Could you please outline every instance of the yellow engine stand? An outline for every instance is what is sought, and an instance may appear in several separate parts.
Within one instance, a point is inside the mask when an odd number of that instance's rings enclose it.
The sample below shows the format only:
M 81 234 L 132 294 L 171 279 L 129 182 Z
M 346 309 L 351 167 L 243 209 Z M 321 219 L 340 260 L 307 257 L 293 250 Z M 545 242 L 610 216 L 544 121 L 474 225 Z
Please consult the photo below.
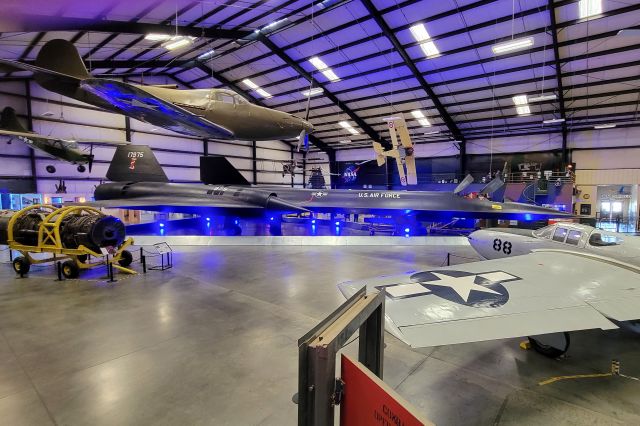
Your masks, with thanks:
M 119 246 L 108 261 L 103 260 L 91 262 L 80 260 L 79 255 L 87 259 L 89 255 L 95 258 L 102 259 L 104 254 L 95 252 L 82 245 L 75 249 L 63 247 L 60 231 L 60 226 L 66 216 L 73 215 L 104 215 L 99 210 L 88 206 L 69 206 L 58 208 L 52 205 L 34 204 L 18 211 L 10 218 L 7 231 L 9 248 L 20 252 L 29 264 L 38 264 L 58 261 L 64 259 L 70 259 L 79 270 L 92 268 L 106 264 L 112 264 L 115 268 L 130 274 L 137 274 L 132 269 L 122 266 L 118 263 L 129 253 L 125 249 L 134 243 L 130 236 Z M 29 246 L 18 243 L 14 239 L 13 230 L 15 223 L 19 218 L 33 211 L 38 211 L 46 214 L 38 229 L 38 240 L 36 246 Z M 66 277 L 73 274 L 73 266 L 65 262 L 67 270 L 63 264 L 63 272 Z M 31 253 L 51 253 L 52 256 L 42 259 L 34 259 Z M 14 269 L 19 272 L 16 267 L 14 261 Z

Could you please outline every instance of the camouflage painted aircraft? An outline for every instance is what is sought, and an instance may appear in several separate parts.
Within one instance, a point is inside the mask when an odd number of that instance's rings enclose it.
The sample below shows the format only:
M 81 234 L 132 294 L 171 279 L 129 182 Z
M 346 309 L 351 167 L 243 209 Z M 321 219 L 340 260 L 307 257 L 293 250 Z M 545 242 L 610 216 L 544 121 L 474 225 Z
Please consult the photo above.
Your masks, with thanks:
M 51 157 L 78 165 L 78 172 L 84 172 L 86 169 L 85 165 L 88 165 L 89 173 L 91 171 L 93 160 L 92 148 L 94 144 L 124 145 L 130 142 L 124 141 L 92 140 L 71 140 L 42 135 L 28 130 L 18 121 L 14 109 L 10 107 L 5 107 L 2 111 L 0 118 L 0 139 L 6 139 L 8 144 L 15 140 L 22 142 L 33 148 L 43 152 Z M 89 153 L 78 149 L 79 144 L 89 144 L 91 147 Z M 55 173 L 56 169 L 53 165 L 48 165 L 46 168 L 49 173 Z
M 42 47 L 33 65 L 12 60 L 0 59 L 0 71 L 15 71 L 24 70 L 33 72 L 38 83 L 47 90 L 84 102 L 88 104 L 182 134 L 204 138 L 235 140 L 270 140 L 294 138 L 305 140 L 314 127 L 307 121 L 287 113 L 252 104 L 234 91 L 222 89 L 200 89 L 180 90 L 174 87 L 133 84 L 115 80 L 93 77 L 87 70 L 75 46 L 67 40 L 56 39 L 48 42 Z
M 560 222 L 537 230 L 501 228 L 478 230 L 467 237 L 472 247 L 487 260 L 405 274 L 341 283 L 338 287 L 347 298 L 365 286 L 371 291 L 382 290 L 386 292 L 385 323 L 388 332 L 413 347 L 425 347 L 528 336 L 531 346 L 540 353 L 555 358 L 565 353 L 569 347 L 569 331 L 596 329 L 608 330 L 623 327 L 639 330 L 634 320 L 640 319 L 640 238 L 602 230 L 586 225 Z

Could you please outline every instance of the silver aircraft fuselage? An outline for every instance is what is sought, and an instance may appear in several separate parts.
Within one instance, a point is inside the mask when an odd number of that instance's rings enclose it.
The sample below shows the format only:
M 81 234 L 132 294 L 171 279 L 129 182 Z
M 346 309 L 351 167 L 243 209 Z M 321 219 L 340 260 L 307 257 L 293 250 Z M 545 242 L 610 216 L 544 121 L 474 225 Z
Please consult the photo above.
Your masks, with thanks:
M 513 228 L 489 228 L 475 231 L 467 237 L 471 245 L 481 256 L 487 259 L 497 259 L 528 254 L 537 249 L 555 249 L 573 251 L 592 254 L 637 266 L 640 266 L 640 239 L 629 235 L 602 230 L 587 225 L 564 222 L 560 222 L 534 231 L 533 230 Z

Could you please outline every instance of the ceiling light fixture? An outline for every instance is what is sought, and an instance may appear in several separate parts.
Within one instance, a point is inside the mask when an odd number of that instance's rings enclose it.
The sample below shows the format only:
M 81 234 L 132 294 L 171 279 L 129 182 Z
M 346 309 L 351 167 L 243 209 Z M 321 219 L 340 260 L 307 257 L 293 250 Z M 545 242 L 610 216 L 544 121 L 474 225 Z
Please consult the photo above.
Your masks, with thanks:
M 165 41 L 170 40 L 173 36 L 168 34 L 154 33 L 150 33 L 145 36 L 145 40 L 152 41 Z
M 530 115 L 531 113 L 530 107 L 528 105 L 524 105 L 522 106 L 517 106 L 516 109 L 518 115 L 522 115 L 522 116 L 526 115 Z
M 545 120 L 544 119 L 543 124 L 553 124 L 566 122 L 564 118 L 554 118 L 552 119 Z
M 588 18 L 592 16 L 599 15 L 602 13 L 602 0 L 580 0 L 578 8 L 579 8 L 579 18 L 582 19 Z
M 306 97 L 308 97 L 318 95 L 323 93 L 325 89 L 321 88 L 312 88 L 312 89 L 304 91 L 301 92 L 302 95 Z
M 328 79 L 333 82 L 341 80 L 338 77 L 330 67 L 319 58 L 317 57 L 313 57 L 309 59 L 310 63 L 317 69 Z
M 249 79 L 246 79 L 242 80 L 243 85 L 244 84 L 255 91 L 263 97 L 266 98 L 270 98 L 274 95 L 272 95 L 260 87 Z
M 505 42 L 496 44 L 491 47 L 492 50 L 495 55 L 499 55 L 526 49 L 534 45 L 534 38 L 532 37 L 523 38 L 515 39 Z
M 528 99 L 526 95 L 516 95 L 518 96 L 513 96 L 512 99 L 515 105 L 527 105 L 528 103 Z
M 532 103 L 535 102 L 542 102 L 556 100 L 557 98 L 556 94 L 549 94 L 545 95 L 542 95 L 528 98 L 528 102 Z
M 339 125 L 354 135 L 358 135 L 359 133 L 349 122 L 345 121 L 341 121 L 340 120 Z
M 192 44 L 196 38 L 189 36 L 175 36 L 170 38 L 170 40 L 162 44 L 162 48 L 163 47 L 168 50 L 174 50 L 185 47 Z
M 210 50 L 201 54 L 196 58 L 199 60 L 205 60 L 210 58 L 215 54 L 215 50 L 213 49 Z
M 428 33 L 424 24 L 420 23 L 410 27 L 410 31 L 417 42 L 420 43 L 420 47 L 427 58 L 432 58 L 441 55 L 438 49 Z
M 595 129 L 604 129 L 615 128 L 616 126 L 616 124 L 603 124 L 599 125 L 595 125 L 594 128 Z
M 431 124 L 422 111 L 418 110 L 413 110 L 415 111 L 411 111 L 412 116 L 418 121 L 421 126 L 426 127 L 431 127 Z

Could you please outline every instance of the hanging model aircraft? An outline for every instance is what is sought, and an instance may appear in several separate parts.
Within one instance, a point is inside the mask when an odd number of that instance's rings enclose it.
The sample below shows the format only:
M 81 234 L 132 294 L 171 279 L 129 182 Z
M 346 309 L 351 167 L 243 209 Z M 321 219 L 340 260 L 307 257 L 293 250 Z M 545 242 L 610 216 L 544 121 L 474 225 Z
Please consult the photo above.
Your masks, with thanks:
M 522 229 L 499 228 L 474 231 L 468 238 L 473 248 L 488 260 L 400 275 L 339 284 L 340 291 L 348 297 L 366 285 L 370 291 L 376 289 L 386 291 L 386 330 L 413 347 L 424 347 L 528 336 L 532 347 L 544 355 L 557 357 L 569 350 L 569 331 L 592 329 L 616 329 L 625 322 L 640 319 L 640 238 L 601 230 L 586 225 L 567 223 L 558 223 L 535 231 Z
M 114 112 L 182 134 L 204 138 L 235 140 L 272 140 L 298 137 L 303 141 L 314 127 L 307 121 L 287 113 L 252 104 L 233 91 L 222 89 L 201 89 L 181 90 L 165 86 L 154 86 L 135 84 L 109 79 L 93 77 L 87 70 L 77 50 L 71 42 L 59 38 L 48 42 L 42 47 L 33 65 L 12 60 L 0 59 L 0 71 L 15 71 L 24 70 L 33 72 L 38 83 L 47 90 Z
M 413 185 L 417 185 L 417 176 L 413 145 L 403 116 L 388 117 L 387 122 L 392 144 L 392 148 L 385 151 L 382 145 L 378 142 L 373 142 L 373 146 L 378 166 L 384 165 L 387 157 L 395 158 L 400 180 L 402 186 Z
M 266 211 L 360 213 L 387 215 L 398 213 L 405 215 L 414 214 L 418 218 L 481 217 L 533 219 L 567 216 L 567 213 L 536 206 L 517 203 L 501 203 L 483 199 L 469 199 L 446 192 L 365 190 L 320 190 L 293 188 L 252 187 L 225 157 L 201 157 L 209 161 L 206 172 L 217 174 L 204 180 L 215 185 L 182 184 L 170 183 L 149 147 L 138 145 L 118 147 L 106 176 L 112 182 L 99 185 L 94 192 L 97 205 L 107 207 L 119 207 L 145 210 L 199 213 L 206 211 L 216 211 L 251 216 L 264 215 Z M 215 162 L 215 168 L 210 162 Z
M 0 138 L 6 139 L 9 144 L 16 140 L 24 143 L 33 148 L 45 153 L 50 157 L 58 159 L 77 165 L 78 171 L 82 173 L 86 170 L 85 164 L 88 165 L 89 172 L 91 172 L 93 161 L 92 149 L 94 144 L 124 145 L 130 142 L 124 141 L 92 140 L 70 140 L 49 136 L 42 135 L 28 130 L 18 121 L 14 109 L 10 107 L 5 107 L 2 111 L 0 117 Z M 79 149 L 79 144 L 90 144 L 90 150 L 88 153 Z M 55 173 L 56 169 L 53 165 L 48 165 L 46 168 L 49 173 Z

